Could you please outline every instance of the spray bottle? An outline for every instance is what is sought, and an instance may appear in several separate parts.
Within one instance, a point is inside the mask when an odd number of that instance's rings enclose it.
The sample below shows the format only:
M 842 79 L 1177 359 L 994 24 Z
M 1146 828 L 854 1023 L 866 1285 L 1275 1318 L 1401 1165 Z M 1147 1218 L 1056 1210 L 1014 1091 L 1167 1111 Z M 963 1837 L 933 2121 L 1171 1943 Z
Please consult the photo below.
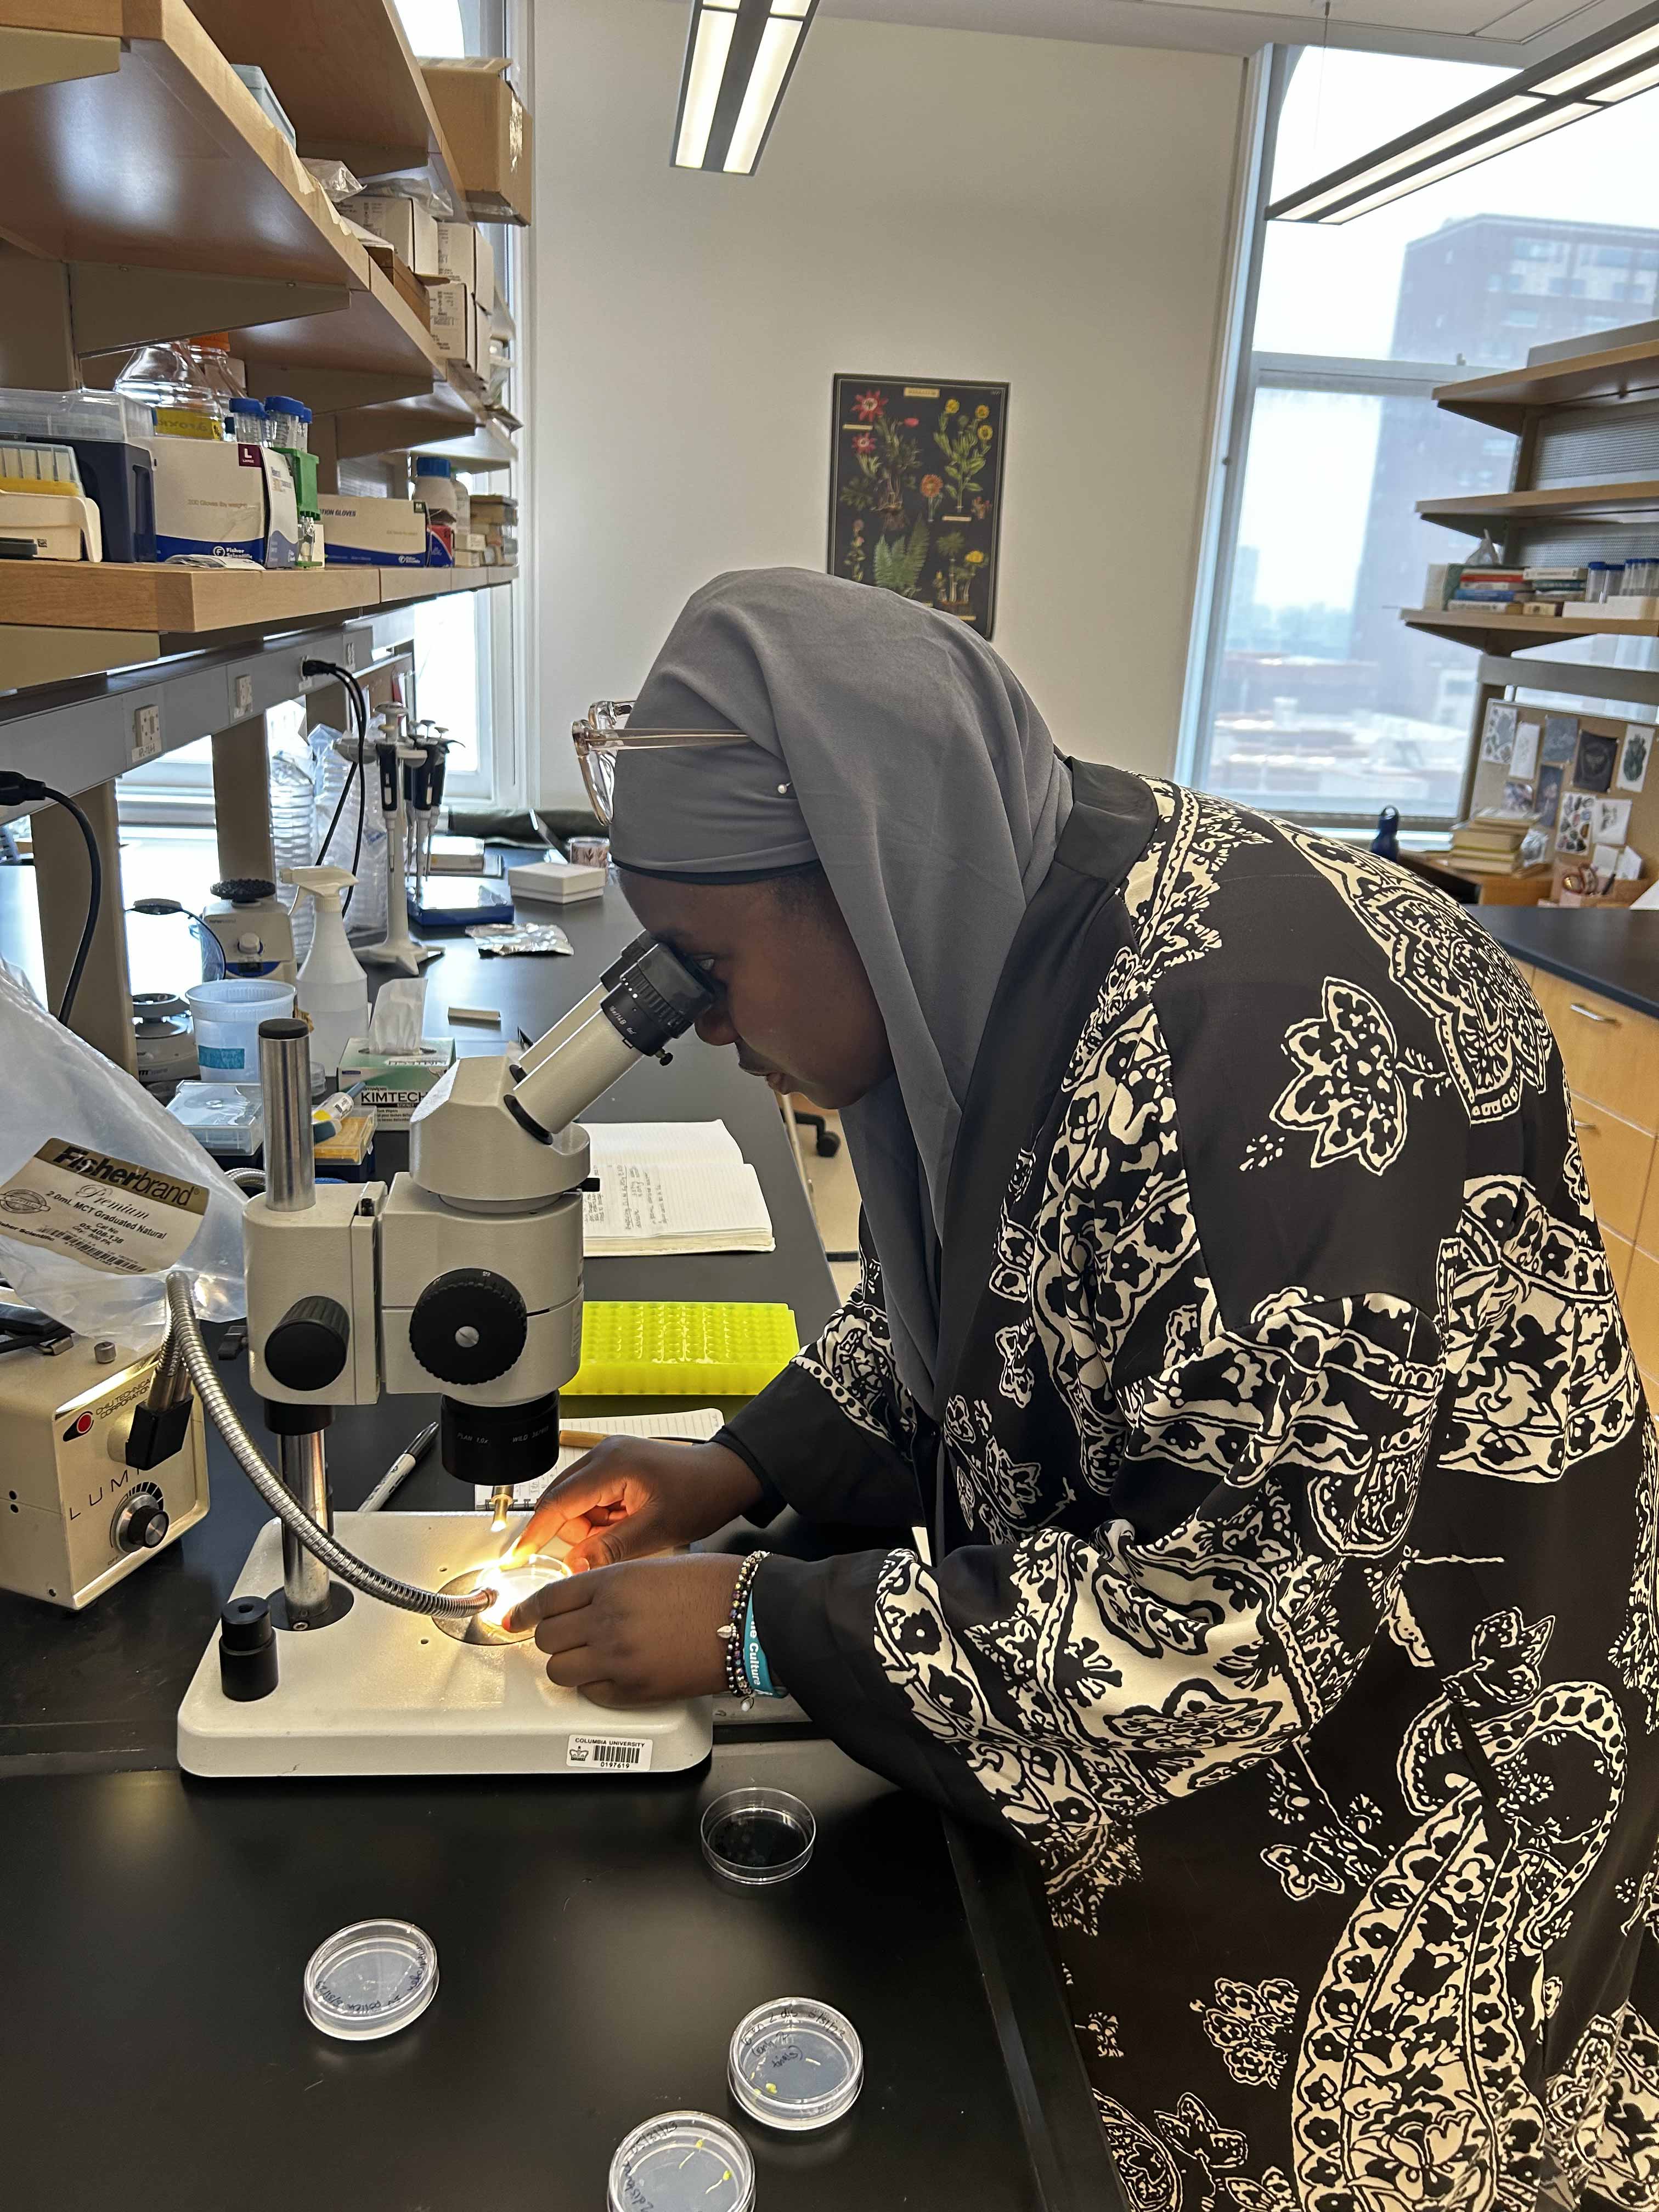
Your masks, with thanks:
M 347 940 L 339 896 L 356 881 L 349 871 L 331 866 L 292 868 L 285 872 L 288 880 L 313 900 L 313 927 L 311 947 L 298 977 L 297 1006 L 311 1024 L 310 1059 L 331 1085 L 337 1080 L 338 1067 L 349 1040 L 367 1035 L 368 1025 L 368 981 Z

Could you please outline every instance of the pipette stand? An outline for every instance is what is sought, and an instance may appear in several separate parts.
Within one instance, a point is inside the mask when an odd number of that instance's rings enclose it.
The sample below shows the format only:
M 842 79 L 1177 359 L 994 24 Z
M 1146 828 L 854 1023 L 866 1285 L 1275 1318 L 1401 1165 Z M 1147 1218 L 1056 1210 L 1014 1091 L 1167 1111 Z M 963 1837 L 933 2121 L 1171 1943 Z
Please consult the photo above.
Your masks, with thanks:
M 441 957 L 443 948 L 417 941 L 410 933 L 408 914 L 409 823 L 402 789 L 402 765 L 406 762 L 423 762 L 425 756 L 422 749 L 400 741 L 382 744 L 381 805 L 387 840 L 388 874 L 387 922 L 385 938 L 377 944 L 356 949 L 357 959 L 367 966 L 386 967 L 409 976 L 417 975 L 425 965 Z M 387 754 L 392 755 L 389 775 L 385 762 Z

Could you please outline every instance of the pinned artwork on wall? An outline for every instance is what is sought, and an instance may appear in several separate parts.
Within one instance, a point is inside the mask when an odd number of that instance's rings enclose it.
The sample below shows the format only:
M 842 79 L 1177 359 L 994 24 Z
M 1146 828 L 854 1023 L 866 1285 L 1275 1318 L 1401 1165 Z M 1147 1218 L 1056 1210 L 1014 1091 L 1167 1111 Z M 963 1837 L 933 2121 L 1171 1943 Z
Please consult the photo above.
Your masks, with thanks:
M 1578 790 L 1568 790 L 1562 799 L 1556 843 L 1557 854 L 1577 856 L 1587 854 L 1591 849 L 1594 801 L 1592 794 Z
M 1557 763 L 1540 767 L 1536 780 L 1534 813 L 1537 822 L 1547 828 L 1553 823 L 1559 809 L 1565 775 L 1565 769 Z
M 840 374 L 833 381 L 832 449 L 828 566 L 831 574 L 893 591 L 970 623 L 986 638 L 992 636 L 996 602 L 1008 385 Z
M 1483 763 L 1508 766 L 1511 759 L 1517 731 L 1517 709 L 1513 704 L 1494 700 L 1487 704 L 1483 726 L 1480 757 Z
M 1632 724 L 1626 726 L 1620 751 L 1616 787 L 1621 790 L 1639 793 L 1643 790 L 1651 755 L 1656 732 L 1652 726 Z
M 1574 781 L 1581 789 L 1599 793 L 1607 792 L 1612 785 L 1614 769 L 1620 750 L 1618 739 L 1599 732 L 1584 732 L 1580 734 Z

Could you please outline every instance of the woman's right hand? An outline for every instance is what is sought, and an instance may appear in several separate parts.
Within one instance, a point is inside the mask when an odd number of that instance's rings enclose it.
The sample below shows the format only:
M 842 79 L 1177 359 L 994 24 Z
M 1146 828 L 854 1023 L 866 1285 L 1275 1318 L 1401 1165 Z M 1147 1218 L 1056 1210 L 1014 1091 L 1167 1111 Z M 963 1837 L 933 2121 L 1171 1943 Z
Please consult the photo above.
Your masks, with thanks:
M 530 1558 L 556 1539 L 569 1547 L 567 1563 L 574 1572 L 667 1552 L 713 1532 L 760 1500 L 762 1486 L 741 1456 L 716 1443 L 695 1445 L 622 1437 L 602 1442 L 549 1487 L 512 1547 L 509 1560 Z

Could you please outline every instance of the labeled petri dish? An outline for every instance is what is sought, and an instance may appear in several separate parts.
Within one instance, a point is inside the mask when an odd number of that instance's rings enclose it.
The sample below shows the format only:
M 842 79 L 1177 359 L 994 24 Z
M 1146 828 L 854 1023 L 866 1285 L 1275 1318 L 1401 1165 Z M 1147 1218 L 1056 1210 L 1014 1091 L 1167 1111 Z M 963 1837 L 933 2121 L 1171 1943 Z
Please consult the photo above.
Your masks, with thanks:
M 807 2131 L 829 2125 L 849 2110 L 861 2090 L 865 2073 L 861 2042 L 851 2022 L 836 2009 L 811 1999 L 787 1997 L 771 2001 L 748 2014 L 733 2033 L 729 2048 L 728 2078 L 733 2096 L 744 2111 L 768 2126 L 782 2130 Z
M 695 2110 L 664 2113 L 642 2124 L 625 2138 L 612 2158 L 608 2186 L 608 2212 L 749 2212 L 754 2203 L 755 2177 L 752 2157 L 744 2141 L 729 2124 Z
M 390 2035 L 410 2024 L 428 2008 L 439 1986 L 437 1953 L 430 1937 L 413 1924 L 393 1919 L 376 1919 L 352 1924 L 331 1936 L 312 1955 L 304 1974 L 304 2005 L 308 2018 L 321 2032 L 343 2040 L 369 2040 Z
M 526 1598 L 550 1583 L 568 1577 L 570 1571 L 564 1559 L 544 1554 L 508 1570 L 492 1563 L 465 1571 L 441 1586 L 443 1595 L 468 1594 L 486 1585 L 495 1593 L 491 1605 L 471 1615 L 441 1614 L 432 1616 L 435 1626 L 459 1641 L 476 1644 L 498 1645 L 530 1641 L 534 1633 L 534 1626 L 510 1634 L 503 1625 L 507 1615 Z
M 813 1814 L 801 1800 L 787 1792 L 757 1786 L 730 1791 L 712 1802 L 703 1814 L 701 1826 L 702 1851 L 710 1866 L 725 1879 L 743 1887 L 765 1887 L 790 1879 L 804 1869 L 811 1856 L 817 1828 Z

